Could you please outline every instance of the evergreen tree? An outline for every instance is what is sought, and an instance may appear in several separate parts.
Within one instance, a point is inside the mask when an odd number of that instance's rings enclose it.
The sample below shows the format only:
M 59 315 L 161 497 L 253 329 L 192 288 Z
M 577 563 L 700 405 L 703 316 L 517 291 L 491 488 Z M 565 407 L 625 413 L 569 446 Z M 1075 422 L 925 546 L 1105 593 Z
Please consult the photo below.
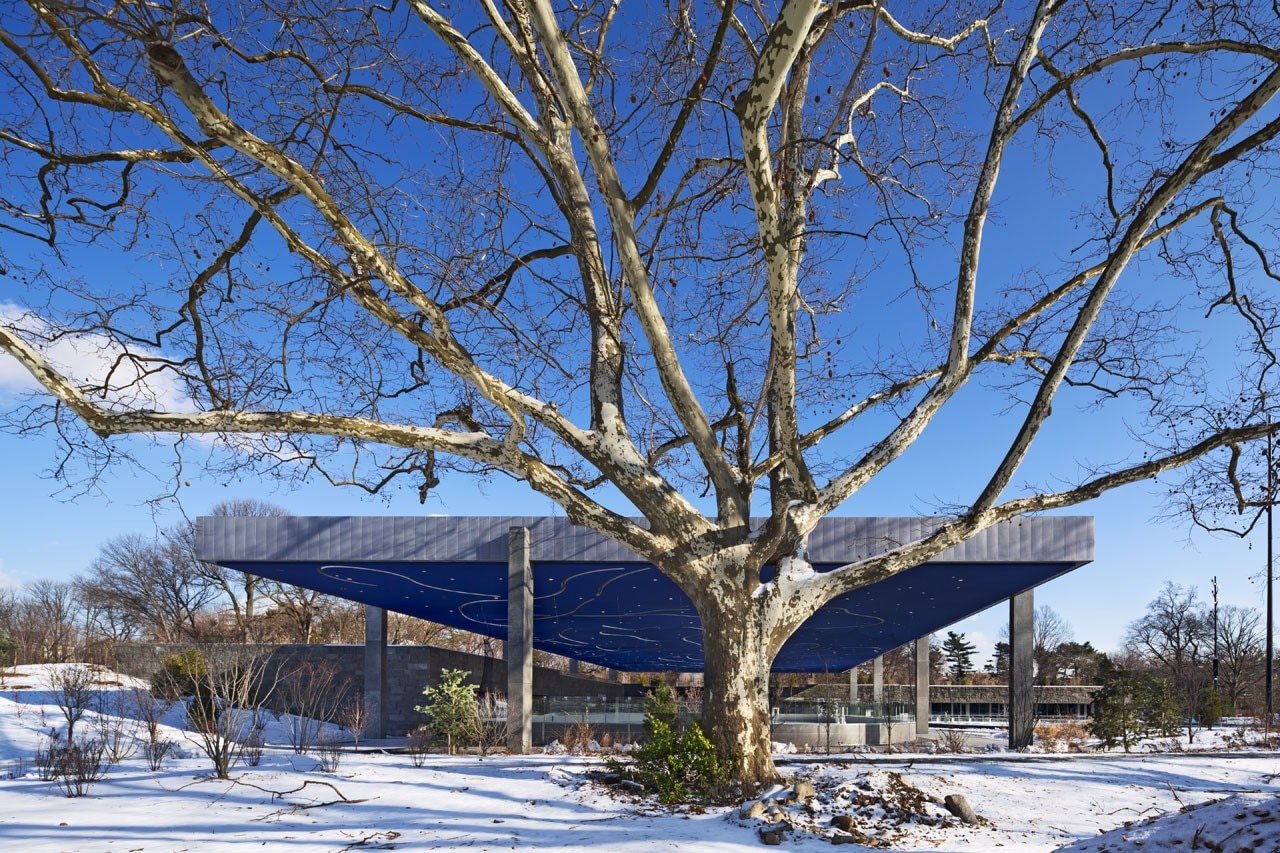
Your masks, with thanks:
M 1105 747 L 1109 748 L 1119 744 L 1128 752 L 1135 741 L 1149 733 L 1147 718 L 1150 707 L 1150 683 L 1136 673 L 1115 664 L 1104 656 L 1099 665 L 1100 688 L 1094 695 L 1094 715 L 1090 725 L 1091 732 L 1101 739 Z
M 948 664 L 948 671 L 956 683 L 964 683 L 968 675 L 974 671 L 972 657 L 977 647 L 966 640 L 964 635 L 949 630 L 947 637 L 942 646 L 944 657 Z
M 1180 697 L 1171 679 L 1148 676 L 1144 678 L 1145 690 L 1143 697 L 1142 713 L 1149 728 L 1167 737 L 1175 736 L 1184 721 L 1190 726 L 1191 715 L 1185 705 L 1184 697 Z
M 15 638 L 0 630 L 0 669 L 5 669 L 13 666 L 16 664 L 21 647 L 21 645 Z
M 1099 684 L 1100 663 L 1104 655 L 1093 647 L 1090 642 L 1078 642 L 1070 641 L 1062 643 L 1056 648 L 1053 658 L 1057 670 L 1055 676 L 1057 683 L 1079 685 Z
M 666 726 L 672 732 L 676 731 L 679 714 L 679 709 L 674 690 L 666 683 L 660 681 L 649 691 L 644 702 L 645 718 L 644 724 L 647 737 L 651 739 L 655 736 L 654 723 L 659 722 Z
M 1197 704 L 1196 715 L 1200 724 L 1211 730 L 1227 713 L 1232 708 L 1229 699 L 1210 686 L 1203 689 L 1198 698 Z
M 1009 643 L 1005 641 L 1000 641 L 995 644 L 990 662 L 984 668 L 986 672 L 998 679 L 1007 679 L 1009 671 L 1010 651 Z
M 422 693 L 428 698 L 424 705 L 415 706 L 415 710 L 428 716 L 432 728 L 437 735 L 445 735 L 448 753 L 453 754 L 456 743 L 475 737 L 478 732 L 479 722 L 477 691 L 479 686 L 466 683 L 469 671 L 455 669 L 443 669 L 440 675 L 440 683 L 436 686 L 427 686 Z

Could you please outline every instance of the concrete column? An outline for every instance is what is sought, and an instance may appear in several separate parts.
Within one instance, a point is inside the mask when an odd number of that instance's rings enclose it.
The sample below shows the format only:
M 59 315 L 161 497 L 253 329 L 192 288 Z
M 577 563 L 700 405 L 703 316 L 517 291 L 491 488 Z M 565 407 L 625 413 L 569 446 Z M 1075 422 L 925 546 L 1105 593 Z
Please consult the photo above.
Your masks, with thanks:
M 855 666 L 849 672 L 849 699 L 850 703 L 856 703 L 858 699 L 859 671 L 859 667 Z
M 915 702 L 916 735 L 929 735 L 930 691 L 930 634 L 917 639 L 915 645 L 916 669 Z
M 387 736 L 386 672 L 387 668 L 387 621 L 385 609 L 366 604 L 365 611 L 364 689 L 365 710 L 368 716 L 368 724 L 363 735 L 367 738 L 380 739 Z
M 507 637 L 504 647 L 507 669 L 507 701 L 508 749 L 513 754 L 523 754 L 530 751 L 532 738 L 533 660 L 533 578 L 531 559 L 530 531 L 523 527 L 511 527 L 509 535 L 509 560 Z
M 1011 597 L 1009 624 L 1010 650 L 1008 698 L 1009 738 L 1009 749 L 1024 749 L 1032 743 L 1034 724 L 1034 695 L 1033 686 L 1034 664 L 1033 650 L 1034 638 L 1034 590 L 1028 590 Z
M 872 681 L 872 698 L 873 702 L 880 703 L 884 702 L 884 663 L 883 656 L 878 656 L 873 660 Z

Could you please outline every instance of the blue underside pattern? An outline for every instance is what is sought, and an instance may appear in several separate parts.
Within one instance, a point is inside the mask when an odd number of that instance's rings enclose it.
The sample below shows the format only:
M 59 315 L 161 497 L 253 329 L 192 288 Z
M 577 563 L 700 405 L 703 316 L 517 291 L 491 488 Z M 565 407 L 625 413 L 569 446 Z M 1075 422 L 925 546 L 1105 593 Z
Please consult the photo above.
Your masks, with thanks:
M 539 561 L 534 564 L 534 645 L 541 650 L 624 671 L 702 671 L 703 665 L 701 623 L 690 601 L 676 585 L 649 563 L 596 564 Z M 837 598 L 806 622 L 780 651 L 773 668 L 779 672 L 841 672 L 1075 568 L 1077 563 L 928 563 Z M 304 562 L 224 562 L 224 566 L 501 639 L 507 635 L 506 563 L 394 562 L 311 563 Z M 837 566 L 818 564 L 814 569 L 827 572 Z

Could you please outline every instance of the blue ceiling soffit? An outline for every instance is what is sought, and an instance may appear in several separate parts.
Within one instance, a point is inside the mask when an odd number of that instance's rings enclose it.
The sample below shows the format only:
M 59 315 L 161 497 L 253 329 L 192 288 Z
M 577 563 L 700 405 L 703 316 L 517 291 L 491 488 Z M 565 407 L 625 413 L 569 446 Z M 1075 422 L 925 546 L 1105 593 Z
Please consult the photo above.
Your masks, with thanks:
M 209 562 L 501 639 L 506 637 L 509 531 L 513 526 L 530 529 L 534 578 L 534 642 L 537 649 L 624 671 L 702 671 L 701 623 L 687 597 L 657 569 L 613 541 L 558 517 L 201 517 L 196 552 Z M 1093 518 L 1056 516 L 1018 519 L 990 529 L 926 563 L 833 600 L 799 629 L 778 654 L 775 672 L 840 672 L 1092 561 Z M 925 518 L 828 518 L 809 536 L 809 555 L 817 571 L 826 571 L 925 535 L 936 521 Z

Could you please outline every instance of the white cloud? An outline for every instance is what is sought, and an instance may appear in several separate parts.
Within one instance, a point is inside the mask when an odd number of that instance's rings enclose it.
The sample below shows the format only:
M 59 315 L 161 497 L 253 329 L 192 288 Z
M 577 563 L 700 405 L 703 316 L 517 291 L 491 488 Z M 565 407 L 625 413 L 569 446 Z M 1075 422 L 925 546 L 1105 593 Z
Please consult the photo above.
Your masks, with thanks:
M 980 671 L 986 664 L 994 653 L 995 641 L 991 639 L 989 635 L 980 630 L 970 632 L 965 635 L 967 640 L 976 647 L 973 662 Z
M 99 388 L 108 382 L 105 392 L 95 392 L 94 397 L 112 409 L 132 409 L 141 408 L 163 411 L 190 410 L 191 402 L 172 373 L 162 372 L 145 375 L 134 362 L 119 357 L 128 352 L 143 358 L 157 355 L 154 351 L 138 347 L 127 350 L 104 335 L 96 334 L 68 335 L 46 346 L 39 346 L 36 340 L 46 336 L 52 327 L 46 320 L 14 303 L 0 302 L 0 322 L 19 332 L 27 332 L 27 338 L 55 368 L 78 383 Z M 7 353 L 0 353 L 0 392 L 21 392 L 39 390 L 39 385 L 26 369 Z
M 0 558 L 0 590 L 7 589 L 14 589 L 22 586 L 22 582 L 12 575 L 5 571 L 5 562 L 3 558 Z

